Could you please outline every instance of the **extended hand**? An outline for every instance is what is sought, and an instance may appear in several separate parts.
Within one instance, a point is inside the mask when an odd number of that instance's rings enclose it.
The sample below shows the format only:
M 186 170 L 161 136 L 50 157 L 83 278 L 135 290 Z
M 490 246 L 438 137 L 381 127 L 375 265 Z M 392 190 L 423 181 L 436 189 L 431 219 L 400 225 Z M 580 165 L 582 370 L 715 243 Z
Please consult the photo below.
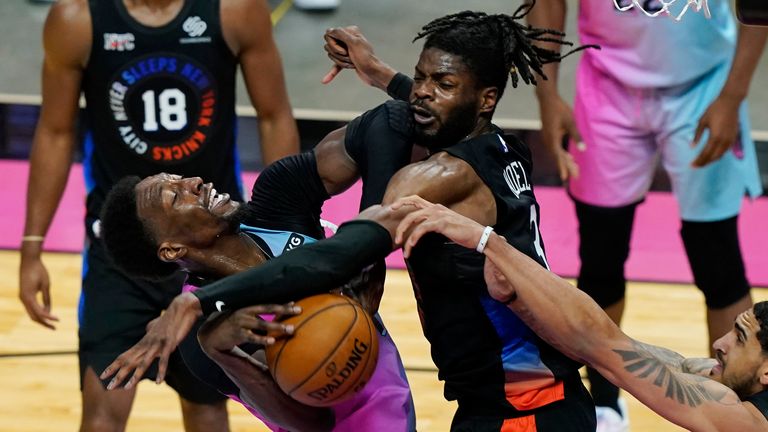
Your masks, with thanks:
M 260 305 L 243 308 L 231 313 L 227 313 L 212 318 L 202 326 L 198 334 L 198 339 L 201 345 L 206 352 L 210 350 L 229 351 L 238 345 L 245 343 L 252 343 L 266 346 L 274 343 L 276 339 L 292 335 L 294 331 L 294 326 L 263 320 L 260 315 L 274 315 L 276 320 L 289 316 L 297 315 L 301 312 L 301 308 L 291 303 L 284 305 Z
M 738 112 L 741 99 L 724 96 L 719 96 L 707 109 L 700 119 L 696 129 L 695 136 L 691 145 L 696 146 L 699 142 L 705 129 L 709 130 L 709 137 L 703 149 L 692 163 L 692 167 L 702 167 L 721 158 L 729 148 L 737 142 L 739 127 Z
M 106 388 L 110 390 L 119 387 L 130 375 L 130 378 L 124 387 L 130 389 L 136 385 L 154 360 L 159 357 L 158 372 L 155 382 L 160 383 L 164 380 L 170 355 L 188 333 L 201 313 L 199 301 L 190 292 L 178 296 L 173 300 L 164 314 L 155 320 L 148 326 L 146 335 L 134 346 L 122 354 L 102 372 L 100 379 L 104 380 L 114 376 Z
M 441 205 L 431 203 L 418 196 L 410 196 L 398 200 L 392 204 L 392 211 L 405 206 L 413 206 L 416 210 L 406 215 L 397 227 L 395 240 L 395 244 L 402 244 L 405 258 L 409 257 L 412 249 L 423 235 L 432 232 L 441 234 L 458 244 L 468 248 L 475 249 L 482 235 L 484 227 L 473 220 L 463 216 Z
M 22 258 L 19 275 L 20 279 L 19 299 L 24 306 L 29 317 L 34 321 L 50 329 L 55 329 L 53 322 L 60 321 L 57 317 L 51 313 L 51 304 L 49 275 L 44 265 L 39 257 L 35 258 Z M 42 305 L 38 300 L 38 293 L 42 298 Z
M 579 168 L 570 153 L 563 148 L 562 144 L 564 136 L 569 136 L 576 145 L 578 151 L 584 151 L 585 147 L 575 123 L 571 107 L 560 96 L 552 96 L 548 99 L 540 101 L 540 112 L 542 124 L 542 139 L 556 161 L 560 178 L 564 182 L 570 178 L 577 178 L 579 174 Z
M 361 80 L 367 84 L 385 90 L 396 71 L 378 59 L 373 50 L 372 46 L 356 25 L 340 28 L 331 28 L 326 31 L 324 36 L 325 42 L 324 48 L 334 64 L 331 69 L 322 80 L 323 85 L 329 83 L 344 69 L 354 69 Z

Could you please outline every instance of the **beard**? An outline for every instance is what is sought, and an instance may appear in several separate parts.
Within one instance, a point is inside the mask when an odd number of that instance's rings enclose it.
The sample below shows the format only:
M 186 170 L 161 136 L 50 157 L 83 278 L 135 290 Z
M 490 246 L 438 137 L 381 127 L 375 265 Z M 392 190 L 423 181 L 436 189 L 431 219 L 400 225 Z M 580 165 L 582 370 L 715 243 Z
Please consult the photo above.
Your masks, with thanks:
M 724 382 L 725 385 L 733 390 L 741 400 L 743 400 L 755 393 L 754 392 L 754 381 L 750 378 L 745 377 L 741 377 L 738 379 L 727 379 L 728 382 Z
M 472 132 L 476 124 L 477 118 L 476 108 L 474 103 L 470 102 L 456 107 L 442 118 L 440 118 L 440 127 L 436 130 L 425 129 L 421 124 L 415 124 L 415 143 L 420 146 L 427 148 L 431 153 L 451 146 L 459 142 Z M 417 100 L 413 104 L 434 113 Z
M 235 211 L 228 215 L 223 217 L 223 219 L 227 224 L 227 230 L 230 232 L 236 232 L 243 220 L 245 220 L 248 214 L 249 207 L 246 203 L 241 203 Z

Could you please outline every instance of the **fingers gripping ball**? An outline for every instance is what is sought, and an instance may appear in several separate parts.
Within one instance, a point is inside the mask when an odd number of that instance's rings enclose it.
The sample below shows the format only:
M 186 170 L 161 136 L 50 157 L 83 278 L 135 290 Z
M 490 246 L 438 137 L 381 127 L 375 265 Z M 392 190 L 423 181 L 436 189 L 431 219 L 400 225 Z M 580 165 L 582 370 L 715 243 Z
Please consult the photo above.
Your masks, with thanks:
M 365 386 L 373 374 L 378 356 L 378 342 L 376 329 L 372 320 L 359 303 L 348 297 L 335 294 L 323 294 L 304 299 L 296 303 L 303 309 L 300 315 L 285 318 L 282 323 L 295 325 L 295 331 L 293 337 L 279 340 L 266 349 L 267 364 L 274 379 L 284 392 L 300 402 L 313 406 L 331 406 L 351 398 Z

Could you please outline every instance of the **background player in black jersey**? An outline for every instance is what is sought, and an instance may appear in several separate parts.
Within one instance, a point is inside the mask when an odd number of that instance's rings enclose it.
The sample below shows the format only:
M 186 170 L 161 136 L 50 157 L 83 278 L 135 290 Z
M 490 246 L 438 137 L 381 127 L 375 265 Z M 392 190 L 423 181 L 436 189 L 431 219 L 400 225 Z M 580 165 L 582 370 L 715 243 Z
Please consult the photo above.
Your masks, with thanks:
M 100 377 L 113 377 L 109 388 L 117 387 L 130 377 L 125 386 L 132 387 L 143 374 L 148 360 L 160 357 L 161 366 L 198 316 L 214 312 L 216 303 L 228 310 L 256 304 L 282 302 L 324 291 L 343 282 L 369 263 L 392 251 L 394 230 L 408 209 L 394 210 L 388 205 L 403 196 L 422 194 L 502 233 L 506 239 L 545 267 L 546 259 L 538 228 L 538 207 L 529 182 L 531 167 L 529 149 L 514 137 L 506 136 L 490 121 L 509 78 L 532 83 L 543 62 L 560 60 L 558 54 L 533 47 L 530 41 L 547 36 L 547 31 L 528 28 L 517 21 L 527 13 L 527 6 L 513 16 L 466 12 L 440 18 L 426 25 L 418 37 L 426 37 L 410 91 L 410 112 L 399 122 L 412 124 L 414 142 L 430 150 L 430 158 L 404 167 L 390 180 L 382 205 L 370 207 L 355 221 L 342 225 L 335 236 L 285 254 L 261 266 L 230 277 L 176 298 L 139 344 L 119 357 Z M 594 431 L 594 407 L 577 373 L 578 365 L 541 341 L 504 304 L 489 298 L 483 277 L 483 257 L 435 236 L 412 253 L 408 263 L 425 334 L 430 341 L 433 357 L 445 386 L 445 397 L 459 401 L 453 430 L 484 430 Z M 280 274 L 280 284 L 273 282 Z
M 747 432 L 768 430 L 768 302 L 759 302 L 738 315 L 730 331 L 712 344 L 717 359 L 688 359 L 668 349 L 643 343 L 624 334 L 594 300 L 571 284 L 546 270 L 506 242 L 503 237 L 491 233 L 484 242 L 485 276 L 491 296 L 506 305 L 542 338 L 567 355 L 592 366 L 617 386 L 624 388 L 660 415 L 683 428 L 694 431 Z M 396 241 L 404 243 L 404 255 L 408 256 L 420 239 L 429 233 L 438 233 L 467 248 L 479 248 L 485 227 L 442 206 L 430 203 L 418 197 L 406 197 L 394 205 L 419 209 L 404 218 L 397 230 Z
M 107 393 L 93 370 L 101 370 L 114 355 L 138 341 L 148 321 L 158 315 L 180 288 L 178 277 L 160 284 L 135 283 L 109 266 L 98 239 L 97 217 L 105 194 L 116 180 L 128 174 L 147 175 L 160 172 L 171 166 L 179 173 L 215 179 L 220 188 L 239 198 L 241 194 L 234 135 L 234 90 L 237 65 L 241 66 L 253 104 L 258 112 L 263 155 L 267 162 L 298 150 L 298 137 L 285 89 L 280 60 L 273 40 L 267 4 L 262 0 L 127 0 L 105 1 L 63 0 L 52 6 L 44 28 L 43 105 L 32 148 L 25 231 L 21 248 L 20 297 L 31 319 L 51 329 L 57 319 L 51 310 L 48 272 L 41 260 L 42 243 L 64 188 L 75 148 L 79 96 L 85 94 L 88 131 L 83 149 L 88 196 L 86 222 L 88 240 L 80 314 L 79 349 L 83 401 L 81 430 L 123 430 L 135 395 L 134 390 Z M 180 361 L 176 361 L 170 384 L 180 393 L 186 430 L 228 430 L 224 398 L 187 374 Z

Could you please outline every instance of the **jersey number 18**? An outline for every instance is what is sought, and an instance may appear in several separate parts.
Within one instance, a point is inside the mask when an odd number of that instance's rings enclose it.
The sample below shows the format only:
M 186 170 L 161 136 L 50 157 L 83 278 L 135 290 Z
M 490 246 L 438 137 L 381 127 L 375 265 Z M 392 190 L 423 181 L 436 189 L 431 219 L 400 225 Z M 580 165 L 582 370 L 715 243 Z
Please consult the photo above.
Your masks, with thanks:
M 160 126 L 169 131 L 177 131 L 183 129 L 187 124 L 186 100 L 185 95 L 181 90 L 174 88 L 168 88 L 159 93 L 157 97 L 154 90 L 147 90 L 142 94 L 142 98 L 144 105 L 144 118 L 143 129 L 147 132 L 157 132 Z

